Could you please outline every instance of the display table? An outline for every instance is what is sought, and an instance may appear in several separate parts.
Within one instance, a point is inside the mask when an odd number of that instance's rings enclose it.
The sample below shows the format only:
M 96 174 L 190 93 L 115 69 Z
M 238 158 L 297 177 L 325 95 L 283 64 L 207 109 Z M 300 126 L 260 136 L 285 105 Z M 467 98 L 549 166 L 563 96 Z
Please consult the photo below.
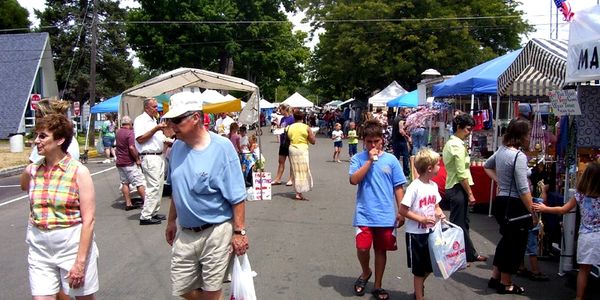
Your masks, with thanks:
M 490 186 L 492 182 L 491 178 L 485 173 L 483 166 L 471 166 L 470 168 L 471 174 L 473 178 L 474 184 L 471 188 L 473 192 L 476 202 L 475 204 L 488 204 L 490 200 Z M 440 163 L 440 170 L 437 176 L 432 179 L 438 186 L 439 191 L 443 199 L 445 195 L 445 185 L 447 173 L 444 165 L 442 160 Z M 492 193 L 492 200 L 494 200 L 496 195 L 496 185 L 494 182 L 494 189 Z

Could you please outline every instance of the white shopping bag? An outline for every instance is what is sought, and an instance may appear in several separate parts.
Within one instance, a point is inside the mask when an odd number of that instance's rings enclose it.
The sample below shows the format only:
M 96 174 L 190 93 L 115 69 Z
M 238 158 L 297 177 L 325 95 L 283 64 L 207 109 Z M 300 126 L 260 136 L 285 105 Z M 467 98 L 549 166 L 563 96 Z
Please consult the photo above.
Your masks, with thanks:
M 458 226 L 448 221 L 444 220 L 437 222 L 428 238 L 428 244 L 434 276 L 446 279 L 450 277 L 455 272 L 466 267 L 467 265 L 465 247 L 463 230 Z
M 252 271 L 247 254 L 243 255 L 239 256 L 234 255 L 233 259 L 234 261 L 232 273 L 231 288 L 231 293 L 230 300 L 257 300 L 255 292 L 253 279 L 256 275 L 256 272 Z

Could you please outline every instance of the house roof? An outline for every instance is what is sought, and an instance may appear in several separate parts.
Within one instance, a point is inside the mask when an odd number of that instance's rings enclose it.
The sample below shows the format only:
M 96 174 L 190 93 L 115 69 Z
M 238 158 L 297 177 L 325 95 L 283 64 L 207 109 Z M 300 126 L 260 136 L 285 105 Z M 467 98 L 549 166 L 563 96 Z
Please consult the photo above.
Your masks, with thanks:
M 21 121 L 25 112 L 36 75 L 41 62 L 42 55 L 49 37 L 48 33 L 29 33 L 25 34 L 6 34 L 0 35 L 0 92 L 0 103 L 3 113 L 0 119 L 0 139 L 6 139 L 10 133 L 17 133 Z

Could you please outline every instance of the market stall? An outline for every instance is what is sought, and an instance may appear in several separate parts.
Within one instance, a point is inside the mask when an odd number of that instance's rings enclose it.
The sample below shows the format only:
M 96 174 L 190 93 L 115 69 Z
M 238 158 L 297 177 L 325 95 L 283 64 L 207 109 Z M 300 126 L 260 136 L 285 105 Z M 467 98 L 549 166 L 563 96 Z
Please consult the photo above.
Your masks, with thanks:
M 579 112 L 580 116 L 571 117 L 563 123 L 568 124 L 568 134 L 570 138 L 567 143 L 565 159 L 565 164 L 566 173 L 564 185 L 563 202 L 569 200 L 573 193 L 576 181 L 583 171 L 587 162 L 593 160 L 598 160 L 600 156 L 600 107 L 600 70 L 598 52 L 600 45 L 600 6 L 597 5 L 581 11 L 576 12 L 570 26 L 570 38 L 568 46 L 565 81 L 567 83 L 577 85 L 576 101 L 566 100 L 578 106 L 573 110 Z M 559 273 L 574 269 L 575 237 L 577 225 L 575 213 L 568 213 L 563 218 L 566 236 L 561 246 L 561 260 Z M 600 277 L 600 269 L 597 265 L 591 271 L 596 277 Z M 571 112 L 570 107 L 561 106 L 567 113 Z
M 179 68 L 155 77 L 137 85 L 123 92 L 122 99 L 119 109 L 120 115 L 139 116 L 143 111 L 143 107 L 142 103 L 145 98 L 166 93 L 174 94 L 183 88 L 194 87 L 217 90 L 230 90 L 241 91 L 249 93 L 248 103 L 241 112 L 238 121 L 243 124 L 250 125 L 256 123 L 259 119 L 259 88 L 253 83 L 243 79 L 214 72 L 199 69 L 187 68 Z
M 407 93 L 407 91 L 399 84 L 395 80 L 385 88 L 373 96 L 368 99 L 368 104 L 374 107 L 385 107 L 388 101 Z

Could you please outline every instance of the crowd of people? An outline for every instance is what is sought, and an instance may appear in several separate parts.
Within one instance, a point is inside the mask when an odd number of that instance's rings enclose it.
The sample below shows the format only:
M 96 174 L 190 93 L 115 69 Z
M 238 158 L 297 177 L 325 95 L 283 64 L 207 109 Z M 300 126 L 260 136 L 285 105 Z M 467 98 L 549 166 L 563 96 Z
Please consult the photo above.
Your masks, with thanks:
M 220 114 L 216 120 L 202 112 L 202 103 L 193 97 L 172 98 L 169 111 L 159 119 L 157 99 L 149 98 L 144 101 L 144 112 L 133 120 L 128 115 L 121 118 L 121 128 L 109 129 L 113 119 L 107 120 L 107 144 L 114 148 L 114 155 L 109 148 L 108 158 L 115 156 L 126 210 L 138 208 L 130 196 L 130 185 L 136 188 L 141 198 L 140 225 L 154 225 L 166 221 L 165 240 L 172 247 L 171 276 L 173 295 L 189 299 L 222 299 L 222 289 L 233 255 L 243 255 L 250 246 L 246 232 L 245 203 L 251 170 L 263 170 L 265 160 L 258 148 L 257 137 L 227 114 Z M 332 117 L 346 112 L 324 112 L 323 117 L 284 105 L 277 108 L 282 117 L 275 124 L 279 141 L 277 174 L 271 184 L 293 186 L 295 200 L 306 201 L 305 193 L 313 189 L 308 148 L 316 143 L 314 125 L 325 123 L 323 133 L 333 141 L 333 162 L 339 162 L 345 138 L 348 144 L 350 184 L 357 186 L 354 218 L 356 253 L 361 272 L 353 285 L 354 294 L 365 295 L 367 283 L 374 274 L 374 288 L 370 291 L 376 299 L 389 299 L 389 293 L 382 286 L 388 251 L 397 251 L 396 230 L 404 225 L 408 267 L 412 271 L 415 299 L 423 299 L 425 294 L 424 281 L 433 272 L 427 238 L 436 223 L 447 218 L 440 207 L 441 196 L 434 180 L 442 161 L 446 169 L 445 198 L 450 204 L 449 220 L 463 230 L 467 263 L 484 262 L 488 258 L 478 253 L 469 235 L 469 206 L 475 203 L 469 153 L 464 142 L 472 132 L 475 120 L 468 114 L 458 113 L 453 120 L 453 134 L 439 154 L 420 141 L 421 126 L 409 130 L 406 123 L 411 111 L 403 108 L 394 117 L 379 109 L 356 120 L 356 112 L 348 111 L 348 120 Z M 94 239 L 95 192 L 89 171 L 72 154 L 73 127 L 60 103 L 40 102 L 42 110 L 36 123 L 35 155 L 21 176 L 21 188 L 29 193 L 30 209 L 27 242 L 29 246 L 29 281 L 34 299 L 59 298 L 93 299 L 99 288 L 97 269 L 97 249 Z M 578 185 L 576 196 L 560 208 L 534 202 L 528 177 L 527 158 L 520 150 L 529 143 L 531 126 L 528 120 L 514 119 L 509 123 L 500 147 L 485 163 L 485 171 L 498 185 L 495 215 L 502 238 L 497 245 L 488 286 L 501 294 L 521 294 L 526 291 L 511 280 L 522 264 L 531 230 L 538 221 L 536 212 L 564 214 L 578 204 L 582 212 L 577 259 L 580 266 L 577 282 L 577 299 L 583 299 L 587 278 L 592 265 L 600 263 L 599 245 L 600 235 L 600 162 L 590 162 Z M 165 179 L 173 189 L 167 216 L 159 213 Z M 283 181 L 285 162 L 289 159 L 289 180 Z M 414 154 L 413 168 L 417 174 L 410 174 L 409 152 Z M 374 267 L 371 269 L 371 246 L 374 250 Z M 358 140 L 362 138 L 362 149 L 358 149 Z M 392 151 L 386 151 L 385 144 L 391 145 Z

